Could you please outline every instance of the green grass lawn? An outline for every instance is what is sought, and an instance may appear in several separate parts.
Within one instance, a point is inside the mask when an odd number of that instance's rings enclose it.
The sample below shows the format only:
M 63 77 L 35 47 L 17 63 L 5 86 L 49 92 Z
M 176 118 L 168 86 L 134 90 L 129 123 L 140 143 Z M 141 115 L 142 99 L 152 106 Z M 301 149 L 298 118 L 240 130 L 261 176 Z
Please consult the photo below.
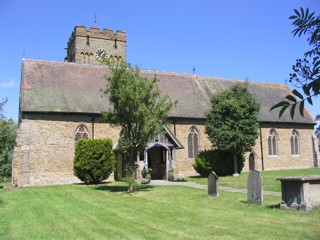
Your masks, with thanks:
M 264 206 L 259 206 L 246 203 L 246 194 L 237 193 L 221 192 L 219 198 L 207 197 L 207 190 L 178 186 L 141 186 L 139 191 L 130 195 L 125 192 L 127 188 L 124 183 L 115 182 L 106 184 L 93 186 L 77 185 L 67 185 L 19 188 L 8 190 L 0 189 L 0 239 L 320 239 L 320 207 L 308 213 L 294 210 L 284 211 L 279 209 L 280 197 L 266 196 L 264 200 Z
M 263 179 L 263 186 L 265 191 L 274 191 L 281 192 L 281 182 L 275 179 L 280 177 L 291 176 L 317 175 L 320 175 L 320 168 L 310 168 L 308 169 L 283 170 L 265 171 L 261 171 L 260 173 Z M 222 186 L 247 189 L 247 181 L 249 172 L 242 172 L 239 177 L 234 177 L 230 176 L 224 177 L 219 177 L 219 185 Z M 207 185 L 207 178 L 199 177 L 188 177 L 186 180 L 199 183 Z

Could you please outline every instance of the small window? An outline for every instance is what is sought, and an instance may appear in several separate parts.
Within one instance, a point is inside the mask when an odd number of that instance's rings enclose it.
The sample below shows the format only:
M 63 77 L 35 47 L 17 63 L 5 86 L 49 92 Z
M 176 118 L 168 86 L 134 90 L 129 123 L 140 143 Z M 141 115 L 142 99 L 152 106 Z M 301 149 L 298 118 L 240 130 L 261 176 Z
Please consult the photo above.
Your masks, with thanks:
M 117 49 L 118 48 L 117 43 L 117 39 L 114 39 L 114 48 Z
M 87 35 L 87 40 L 86 44 L 89 45 L 90 45 L 90 43 L 89 39 L 90 39 L 89 35 Z
M 195 158 L 197 156 L 199 147 L 198 148 L 199 140 L 199 136 L 198 132 L 195 127 L 192 127 L 188 135 L 188 158 Z
M 299 136 L 296 130 L 293 130 L 292 133 L 290 140 L 291 150 L 291 155 L 300 155 L 300 143 Z
M 88 131 L 84 124 L 80 124 L 77 129 L 75 133 L 75 142 L 76 142 L 80 139 L 88 139 L 89 137 Z
M 279 155 L 278 148 L 278 138 L 276 133 L 274 129 L 270 130 L 268 138 L 268 150 L 269 156 L 277 156 Z

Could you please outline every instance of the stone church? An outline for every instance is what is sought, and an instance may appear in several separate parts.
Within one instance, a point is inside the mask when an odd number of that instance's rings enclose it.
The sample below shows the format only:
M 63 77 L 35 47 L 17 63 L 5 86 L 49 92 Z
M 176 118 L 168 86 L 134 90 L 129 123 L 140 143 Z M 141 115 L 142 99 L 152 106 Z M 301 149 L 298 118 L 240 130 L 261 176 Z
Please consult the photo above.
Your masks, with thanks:
M 18 136 L 13 159 L 12 182 L 17 186 L 72 183 L 80 181 L 73 174 L 73 162 L 76 141 L 80 138 L 112 138 L 117 161 L 116 171 L 109 179 L 121 179 L 123 171 L 122 156 L 117 146 L 119 129 L 112 127 L 102 119 L 101 112 L 111 109 L 111 105 L 100 90 L 106 86 L 105 76 L 110 76 L 110 71 L 107 66 L 100 64 L 99 59 L 106 56 L 115 64 L 126 60 L 126 33 L 122 31 L 113 32 L 109 29 L 101 29 L 94 27 L 76 26 L 68 42 L 67 55 L 64 62 L 23 59 L 22 65 L 20 99 Z M 153 169 L 152 179 L 166 179 L 169 166 L 173 166 L 175 175 L 181 177 L 196 174 L 192 166 L 198 151 L 211 148 L 211 144 L 205 132 L 205 112 L 210 110 L 210 97 L 240 81 L 235 80 L 171 72 L 148 70 L 141 70 L 141 75 L 150 78 L 156 76 L 160 79 L 159 86 L 162 92 L 178 102 L 170 112 L 167 124 L 163 126 L 165 133 L 154 137 L 147 145 L 144 152 L 137 156 L 138 173 L 137 178 L 141 177 L 139 172 L 145 165 Z M 259 136 L 252 152 L 246 153 L 245 171 L 252 169 L 263 170 L 305 168 L 319 166 L 319 153 L 314 136 L 314 121 L 306 109 L 304 118 L 297 114 L 292 121 L 287 111 L 279 120 L 277 111 L 269 111 L 270 107 L 282 100 L 291 93 L 288 87 L 280 85 L 256 82 L 249 82 L 249 88 L 256 98 L 261 103 Z

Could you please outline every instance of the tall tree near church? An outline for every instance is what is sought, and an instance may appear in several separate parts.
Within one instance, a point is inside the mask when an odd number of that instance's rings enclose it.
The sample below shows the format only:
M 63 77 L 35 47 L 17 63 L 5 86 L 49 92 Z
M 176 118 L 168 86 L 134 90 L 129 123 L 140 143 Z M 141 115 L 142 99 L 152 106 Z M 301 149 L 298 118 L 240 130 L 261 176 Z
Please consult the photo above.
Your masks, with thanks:
M 140 69 L 137 67 L 133 67 L 129 64 L 124 63 L 119 67 L 113 67 L 109 64 L 112 74 L 107 79 L 107 85 L 104 91 L 113 107 L 113 111 L 103 113 L 105 120 L 115 126 L 121 126 L 119 142 L 119 149 L 124 153 L 124 158 L 127 169 L 127 173 L 128 192 L 134 191 L 134 166 L 139 152 L 143 152 L 148 141 L 157 134 L 163 131 L 162 123 L 166 120 L 169 112 L 175 103 L 169 97 L 160 95 L 160 90 L 158 86 L 158 80 L 156 76 L 151 79 L 145 78 L 140 76 Z
M 285 100 L 278 103 L 271 108 L 270 111 L 276 108 L 280 108 L 279 115 L 280 118 L 289 106 L 290 108 L 290 114 L 292 119 L 294 117 L 296 105 L 299 105 L 299 111 L 302 116 L 304 115 L 304 102 L 307 101 L 312 105 L 314 101 L 312 99 L 320 94 L 320 16 L 315 16 L 315 12 L 309 12 L 309 9 L 300 8 L 300 10 L 294 9 L 295 14 L 288 18 L 293 20 L 292 26 L 293 24 L 295 28 L 292 32 L 294 36 L 298 35 L 300 38 L 303 34 L 309 36 L 307 40 L 312 49 L 306 52 L 303 59 L 297 59 L 296 64 L 292 66 L 293 71 L 290 75 L 290 82 L 297 88 L 292 91 L 297 98 L 291 95 L 287 95 Z M 302 88 L 302 92 L 297 90 Z
M 230 151 L 233 155 L 234 169 L 234 176 L 238 176 L 237 159 L 237 154 L 243 154 L 248 151 L 251 151 L 258 136 L 258 130 L 259 126 L 258 115 L 260 105 L 247 89 L 247 83 L 239 83 L 219 94 L 211 96 L 211 110 L 206 115 L 207 119 L 206 124 L 206 131 L 213 146 L 218 149 Z
M 6 104 L 7 100 L 7 98 L 3 99 L 2 99 L 0 103 L 0 119 L 3 119 L 4 118 L 3 111 L 4 105 Z
M 17 128 L 17 124 L 13 121 L 15 120 L 11 119 L 7 120 L 4 116 L 3 114 L 3 110 L 4 106 L 7 101 L 7 99 L 5 99 L 0 102 L 0 179 L 4 179 L 8 177 L 11 177 L 11 164 L 13 155 L 13 151 L 16 138 Z

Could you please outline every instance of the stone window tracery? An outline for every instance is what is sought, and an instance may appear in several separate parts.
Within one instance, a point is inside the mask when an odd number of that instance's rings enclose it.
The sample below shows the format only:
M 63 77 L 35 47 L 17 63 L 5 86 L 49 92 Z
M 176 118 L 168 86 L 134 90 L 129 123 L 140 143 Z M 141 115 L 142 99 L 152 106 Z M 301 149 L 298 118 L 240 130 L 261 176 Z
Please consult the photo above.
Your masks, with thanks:
M 89 137 L 88 130 L 84 124 L 80 124 L 77 129 L 75 133 L 75 142 L 76 142 L 80 139 L 88 139 Z
M 269 156 L 277 156 L 279 155 L 278 146 L 278 138 L 277 134 L 274 129 L 273 129 L 269 131 L 268 142 L 268 152 Z
M 290 140 L 291 150 L 291 155 L 300 155 L 300 141 L 298 133 L 296 130 L 293 130 L 292 133 Z
M 199 135 L 197 130 L 193 125 L 190 130 L 188 136 L 188 158 L 195 158 L 197 156 L 199 147 Z

